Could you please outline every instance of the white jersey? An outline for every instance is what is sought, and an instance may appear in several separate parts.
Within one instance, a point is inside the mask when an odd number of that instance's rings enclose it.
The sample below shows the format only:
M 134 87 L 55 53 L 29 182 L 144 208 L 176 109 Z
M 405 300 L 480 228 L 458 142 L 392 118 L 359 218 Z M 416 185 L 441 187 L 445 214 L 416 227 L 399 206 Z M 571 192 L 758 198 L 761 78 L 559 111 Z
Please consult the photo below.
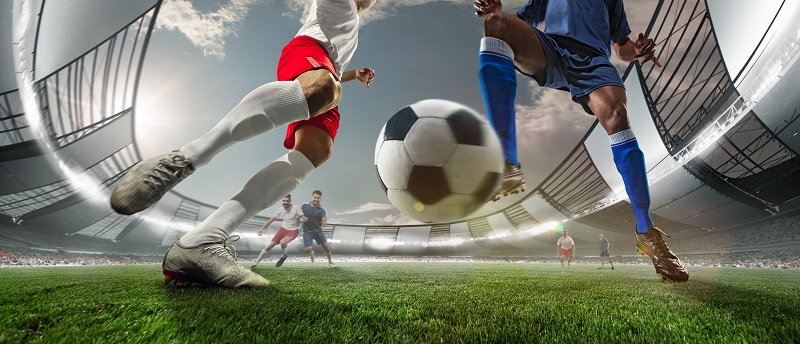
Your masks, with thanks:
M 355 52 L 358 42 L 359 18 L 356 5 L 354 0 L 313 0 L 306 22 L 295 36 L 309 36 L 317 40 L 326 51 L 333 62 L 339 78 Z
M 288 211 L 284 208 L 282 206 L 277 210 L 273 216 L 273 218 L 282 219 L 283 221 L 282 227 L 288 230 L 298 230 L 300 227 L 300 222 L 297 216 L 302 216 L 302 212 L 300 206 L 293 203 Z
M 556 245 L 562 249 L 567 250 L 571 249 L 574 245 L 574 241 L 573 240 L 570 236 L 566 236 L 566 237 L 563 236 L 559 238 Z

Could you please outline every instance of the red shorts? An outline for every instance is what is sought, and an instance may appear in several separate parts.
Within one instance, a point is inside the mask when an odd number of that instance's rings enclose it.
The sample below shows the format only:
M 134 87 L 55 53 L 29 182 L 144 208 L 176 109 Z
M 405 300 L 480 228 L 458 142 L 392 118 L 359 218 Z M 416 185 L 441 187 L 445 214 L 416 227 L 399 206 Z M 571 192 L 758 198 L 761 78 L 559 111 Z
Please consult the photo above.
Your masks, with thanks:
M 273 242 L 280 242 L 281 239 L 285 237 L 289 237 L 290 238 L 289 242 L 293 240 L 298 236 L 299 230 L 288 230 L 282 227 L 281 227 L 277 233 L 275 234 L 271 240 Z
M 340 80 L 331 59 L 325 50 L 314 38 L 307 36 L 299 36 L 292 39 L 283 49 L 278 63 L 277 76 L 277 81 L 291 81 L 301 74 L 310 70 L 324 68 L 330 71 L 333 76 L 338 80 Z M 292 149 L 295 144 L 295 130 L 300 126 L 306 124 L 310 124 L 326 131 L 334 140 L 338 130 L 340 121 L 340 116 L 338 106 L 324 113 L 306 120 L 294 122 L 288 125 L 284 143 L 285 148 Z
M 566 250 L 562 248 L 560 248 L 559 251 L 560 252 L 559 255 L 562 256 L 566 256 L 570 259 L 572 259 L 573 255 L 572 249 L 568 249 Z

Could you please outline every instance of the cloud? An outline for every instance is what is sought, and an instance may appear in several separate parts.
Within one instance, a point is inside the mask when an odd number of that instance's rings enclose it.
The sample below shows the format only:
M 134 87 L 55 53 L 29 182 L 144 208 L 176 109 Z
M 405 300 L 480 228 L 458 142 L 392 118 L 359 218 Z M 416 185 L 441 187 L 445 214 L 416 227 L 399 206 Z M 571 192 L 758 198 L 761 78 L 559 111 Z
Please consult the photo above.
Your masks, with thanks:
M 522 93 L 517 97 L 516 114 L 517 137 L 519 156 L 529 184 L 536 185 L 552 172 L 557 165 L 562 162 L 569 152 L 576 146 L 595 120 L 595 117 L 587 115 L 581 106 L 572 101 L 568 92 L 560 91 L 539 87 L 534 80 L 529 80 L 527 87 L 530 91 L 527 96 Z M 526 87 L 522 86 L 518 91 L 523 91 Z
M 367 221 L 366 225 L 417 225 L 422 223 L 418 221 L 413 219 L 402 213 L 398 214 L 390 214 L 386 216 L 373 218 Z
M 156 24 L 156 29 L 176 30 L 182 33 L 196 46 L 203 50 L 204 56 L 213 56 L 223 60 L 224 56 L 225 39 L 230 36 L 236 36 L 240 25 L 253 5 L 260 3 L 263 0 L 231 0 L 214 12 L 206 13 L 201 13 L 187 0 L 165 0 L 161 7 Z
M 396 208 L 390 204 L 378 203 L 373 202 L 369 202 L 359 206 L 340 212 L 333 212 L 334 214 L 339 215 L 347 215 L 363 213 L 373 211 L 377 211 L 392 210 Z
M 468 8 L 472 8 L 473 0 L 377 0 L 374 6 L 368 11 L 362 14 L 360 21 L 362 25 L 394 16 L 398 14 L 401 8 L 405 7 L 418 6 L 434 2 L 444 2 L 463 5 Z M 305 19 L 311 4 L 310 0 L 286 0 L 287 7 L 289 8 L 289 12 L 284 14 L 285 15 L 298 17 L 301 22 Z M 522 7 L 528 0 L 507 0 L 503 2 L 504 11 L 509 12 L 514 11 Z

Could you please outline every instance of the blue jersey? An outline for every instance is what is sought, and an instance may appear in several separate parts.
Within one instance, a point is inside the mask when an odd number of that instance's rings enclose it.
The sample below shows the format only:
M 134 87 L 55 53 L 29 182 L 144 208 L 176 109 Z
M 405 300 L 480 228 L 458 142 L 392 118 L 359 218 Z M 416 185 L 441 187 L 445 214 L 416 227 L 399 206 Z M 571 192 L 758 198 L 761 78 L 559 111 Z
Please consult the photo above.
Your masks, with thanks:
M 517 11 L 517 15 L 533 27 L 538 26 L 542 21 L 546 22 L 544 33 L 551 37 L 568 50 L 569 46 L 576 43 L 589 48 L 608 58 L 611 56 L 610 46 L 620 39 L 629 35 L 631 30 L 628 24 L 622 0 L 529 0 L 527 4 Z
M 601 251 L 606 251 L 608 248 L 608 242 L 606 238 L 602 238 L 604 239 L 600 239 L 598 243 Z
M 325 209 L 320 206 L 314 207 L 307 203 L 302 205 L 301 209 L 303 213 L 308 219 L 308 221 L 305 221 L 303 225 L 303 230 L 308 231 L 321 230 L 322 219 L 327 217 Z

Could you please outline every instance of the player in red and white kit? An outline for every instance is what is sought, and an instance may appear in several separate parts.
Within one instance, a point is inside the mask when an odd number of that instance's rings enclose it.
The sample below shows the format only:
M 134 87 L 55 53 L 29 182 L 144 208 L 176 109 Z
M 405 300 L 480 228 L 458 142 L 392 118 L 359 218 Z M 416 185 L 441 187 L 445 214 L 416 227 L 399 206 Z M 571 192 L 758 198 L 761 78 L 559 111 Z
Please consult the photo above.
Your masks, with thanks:
M 280 242 L 282 253 L 281 257 L 275 265 L 280 268 L 287 258 L 287 245 L 298 236 L 300 227 L 300 219 L 303 215 L 300 206 L 291 203 L 291 195 L 289 194 L 282 199 L 282 207 L 277 210 L 274 214 L 262 227 L 258 233 L 259 237 L 263 235 L 265 230 L 277 219 L 282 219 L 282 224 L 279 230 L 273 237 L 268 245 L 260 253 L 255 263 L 251 266 L 250 270 L 254 271 L 258 264 L 269 251 Z
M 134 214 L 151 206 L 169 190 L 224 149 L 236 143 L 284 125 L 289 125 L 284 145 L 289 152 L 252 176 L 232 199 L 223 204 L 200 224 L 173 243 L 167 252 L 163 264 L 164 279 L 182 285 L 191 282 L 235 288 L 267 286 L 269 282 L 261 276 L 237 264 L 234 251 L 228 242 L 238 240 L 238 236 L 231 237 L 232 231 L 260 211 L 268 207 L 290 192 L 315 169 L 329 158 L 339 124 L 338 103 L 342 95 L 341 82 L 356 80 L 368 86 L 372 83 L 375 73 L 368 68 L 344 71 L 358 45 L 359 15 L 372 7 L 376 0 L 313 0 L 308 16 L 298 34 L 283 49 L 277 68 L 278 81 L 268 83 L 253 90 L 210 131 L 179 149 L 141 162 L 133 167 L 117 184 L 111 198 L 111 207 L 120 214 Z
M 575 249 L 575 244 L 573 239 L 569 236 L 566 228 L 564 228 L 561 236 L 558 240 L 556 244 L 562 267 L 561 273 L 565 273 L 565 269 L 564 258 L 567 257 L 567 265 L 568 267 L 571 263 Z

